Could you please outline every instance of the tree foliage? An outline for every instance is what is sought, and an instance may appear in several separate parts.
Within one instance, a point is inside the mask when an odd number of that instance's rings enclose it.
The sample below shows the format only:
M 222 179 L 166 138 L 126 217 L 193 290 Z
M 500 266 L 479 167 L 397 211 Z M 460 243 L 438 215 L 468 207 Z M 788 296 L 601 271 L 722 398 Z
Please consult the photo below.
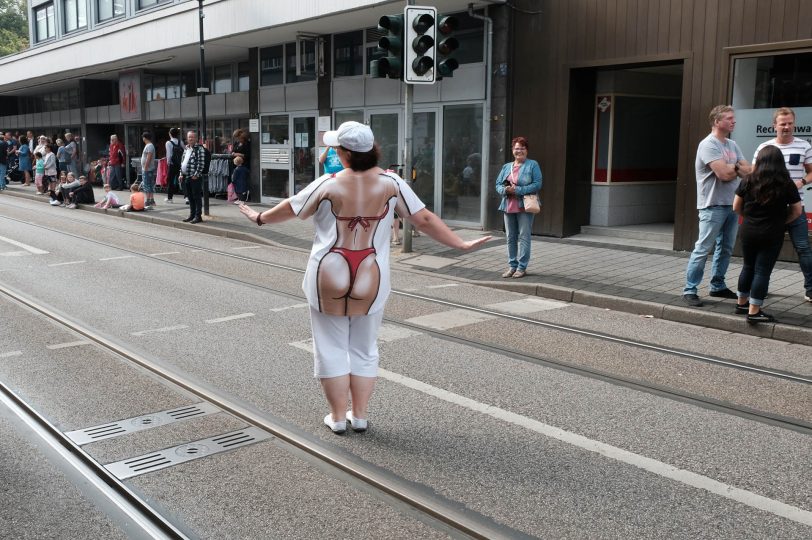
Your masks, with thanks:
M 29 32 L 28 23 L 27 4 L 26 0 L 0 0 L 0 57 L 24 50 L 29 47 Z

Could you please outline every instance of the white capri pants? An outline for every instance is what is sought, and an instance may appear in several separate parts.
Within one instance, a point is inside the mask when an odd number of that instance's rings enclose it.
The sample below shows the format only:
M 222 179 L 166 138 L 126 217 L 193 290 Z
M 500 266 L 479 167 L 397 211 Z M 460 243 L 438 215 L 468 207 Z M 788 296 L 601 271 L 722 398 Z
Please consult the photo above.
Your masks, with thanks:
M 379 359 L 377 343 L 377 338 L 383 317 L 383 310 L 367 315 L 347 317 L 323 314 L 311 306 L 310 310 L 314 355 L 314 376 L 318 378 L 332 378 L 349 374 L 365 377 L 376 377 Z

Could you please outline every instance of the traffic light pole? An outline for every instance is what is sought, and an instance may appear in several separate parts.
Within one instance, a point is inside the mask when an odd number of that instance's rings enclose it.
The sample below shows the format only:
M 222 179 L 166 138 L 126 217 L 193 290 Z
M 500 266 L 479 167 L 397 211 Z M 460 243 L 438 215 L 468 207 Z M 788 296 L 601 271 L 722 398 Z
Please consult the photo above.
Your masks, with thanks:
M 196 89 L 201 100 L 201 108 L 202 124 L 199 131 L 199 144 L 206 144 L 206 130 L 207 124 L 206 101 L 209 90 L 207 86 L 205 67 L 204 40 L 204 25 L 203 0 L 198 0 L 199 4 L 199 38 L 200 60 L 200 87 Z M 201 178 L 203 193 L 203 214 L 209 217 L 209 202 L 208 179 Z
M 413 107 L 413 99 L 414 85 L 410 84 L 405 84 L 404 115 L 404 144 L 403 149 L 404 179 L 412 188 L 412 131 L 413 117 L 412 113 Z M 407 219 L 403 219 L 403 242 L 402 253 L 412 253 L 412 225 Z

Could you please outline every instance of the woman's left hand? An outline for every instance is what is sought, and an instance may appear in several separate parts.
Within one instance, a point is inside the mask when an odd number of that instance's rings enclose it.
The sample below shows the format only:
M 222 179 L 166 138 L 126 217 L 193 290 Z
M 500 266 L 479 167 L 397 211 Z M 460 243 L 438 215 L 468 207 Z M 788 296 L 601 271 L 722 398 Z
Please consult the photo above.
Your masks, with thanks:
M 253 210 L 248 206 L 242 202 L 239 206 L 240 212 L 247 217 L 250 221 L 256 222 L 257 217 L 260 213 Z

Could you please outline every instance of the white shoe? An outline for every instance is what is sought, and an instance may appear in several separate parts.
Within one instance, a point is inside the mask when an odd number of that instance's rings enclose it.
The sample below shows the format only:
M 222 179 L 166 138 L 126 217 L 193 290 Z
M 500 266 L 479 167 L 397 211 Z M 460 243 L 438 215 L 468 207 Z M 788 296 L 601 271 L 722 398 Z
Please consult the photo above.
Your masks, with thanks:
M 810 293 L 804 296 L 805 301 L 812 303 L 812 292 L 810 292 Z
M 352 429 L 356 432 L 365 432 L 368 428 L 368 422 L 366 419 L 354 418 L 350 409 L 346 414 L 346 419 L 351 425 Z
M 173 199 L 168 198 L 164 198 L 164 202 L 167 203 L 172 204 L 174 203 Z
M 324 419 L 324 424 L 330 428 L 333 433 L 339 434 L 343 434 L 346 430 L 346 421 L 342 420 L 343 421 L 333 422 L 331 413 L 328 413 Z
M 60 202 L 58 200 L 54 199 L 55 200 L 51 200 L 49 204 L 53 206 L 59 206 L 60 204 Z

